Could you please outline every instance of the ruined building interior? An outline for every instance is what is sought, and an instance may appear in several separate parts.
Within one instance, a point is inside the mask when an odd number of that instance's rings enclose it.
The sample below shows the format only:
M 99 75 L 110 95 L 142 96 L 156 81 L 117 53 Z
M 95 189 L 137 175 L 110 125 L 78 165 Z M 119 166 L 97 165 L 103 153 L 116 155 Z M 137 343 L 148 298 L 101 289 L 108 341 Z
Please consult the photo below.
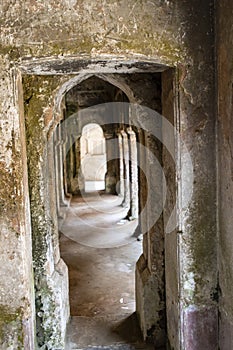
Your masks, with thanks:
M 121 0 L 117 1 L 103 0 L 1 0 L 0 5 L 1 28 L 0 61 L 0 180 L 0 251 L 0 350 L 53 350 L 98 349 L 130 350 L 134 349 L 199 350 L 233 350 L 233 91 L 233 2 L 228 0 Z

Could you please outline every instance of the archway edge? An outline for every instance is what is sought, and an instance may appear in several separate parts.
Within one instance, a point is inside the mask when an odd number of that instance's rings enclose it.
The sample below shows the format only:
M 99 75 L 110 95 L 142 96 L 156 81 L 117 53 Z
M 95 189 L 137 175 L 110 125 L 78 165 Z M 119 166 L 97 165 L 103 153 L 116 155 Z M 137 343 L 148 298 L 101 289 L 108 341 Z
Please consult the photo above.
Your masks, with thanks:
M 77 85 L 78 85 L 84 81 L 92 77 L 96 77 L 113 85 L 117 87 L 124 92 L 127 97 L 128 98 L 130 103 L 138 103 L 138 102 L 134 96 L 133 92 L 127 84 L 119 77 L 117 79 L 112 75 L 114 74 L 104 73 L 86 73 L 80 72 L 79 74 L 72 78 L 67 80 L 59 89 L 56 94 L 54 102 L 54 108 L 55 116 L 57 115 L 61 115 L 61 103 L 63 98 L 67 92 Z
M 103 135 L 103 130 L 101 126 L 101 125 L 96 122 L 90 122 L 92 123 L 88 123 L 82 127 L 82 133 L 81 131 L 82 135 L 82 137 L 85 132 L 87 132 L 84 130 L 88 128 L 86 127 L 91 125 L 97 128 L 97 126 L 100 130 L 101 129 Z
M 48 129 L 48 135 L 57 126 L 62 118 L 62 109 L 61 111 L 62 100 L 66 93 L 75 86 L 81 83 L 91 77 L 95 76 L 117 87 L 125 93 L 130 103 L 141 103 L 135 97 L 133 92 L 125 81 L 119 77 L 114 77 L 114 74 L 133 73 L 148 73 L 163 72 L 172 67 L 164 64 L 160 58 L 153 59 L 134 57 L 130 59 L 117 58 L 114 56 L 110 58 L 105 56 L 102 60 L 101 57 L 97 60 L 91 60 L 88 58 L 80 60 L 80 59 L 72 57 L 63 58 L 62 60 L 56 59 L 52 61 L 52 67 L 50 67 L 51 63 L 51 60 L 41 60 L 31 63 L 24 62 L 24 65 L 21 66 L 21 71 L 27 74 L 39 74 L 46 75 L 50 74 L 59 75 L 65 75 L 69 73 L 69 77 L 58 89 L 55 93 L 53 109 L 53 120 Z M 78 64 L 80 71 L 76 72 L 76 68 L 72 69 L 73 65 L 79 61 L 82 62 Z M 64 63 L 70 67 L 69 72 L 61 67 Z M 57 60 L 59 69 L 55 70 Z M 76 75 L 70 78 L 70 74 L 74 74 Z

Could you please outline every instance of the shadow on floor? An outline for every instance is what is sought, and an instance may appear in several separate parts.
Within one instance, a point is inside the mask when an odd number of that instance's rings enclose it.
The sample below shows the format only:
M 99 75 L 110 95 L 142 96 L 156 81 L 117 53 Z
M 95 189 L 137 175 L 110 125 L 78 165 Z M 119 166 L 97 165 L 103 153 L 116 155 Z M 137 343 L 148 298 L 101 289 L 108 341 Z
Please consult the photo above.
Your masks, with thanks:
M 105 317 L 86 317 L 78 316 L 72 317 L 68 329 L 66 350 L 97 350 L 101 349 L 108 350 L 153 350 L 156 348 L 151 344 L 147 344 L 143 341 L 137 319 L 136 314 L 134 313 L 124 320 L 120 319 L 113 320 L 111 317 L 111 321 Z
M 138 322 L 137 318 L 136 313 L 134 313 L 128 317 L 120 322 L 117 326 L 113 328 L 113 332 L 114 332 L 120 336 L 124 341 L 128 343 L 132 343 L 143 342 L 143 341 L 140 328 Z

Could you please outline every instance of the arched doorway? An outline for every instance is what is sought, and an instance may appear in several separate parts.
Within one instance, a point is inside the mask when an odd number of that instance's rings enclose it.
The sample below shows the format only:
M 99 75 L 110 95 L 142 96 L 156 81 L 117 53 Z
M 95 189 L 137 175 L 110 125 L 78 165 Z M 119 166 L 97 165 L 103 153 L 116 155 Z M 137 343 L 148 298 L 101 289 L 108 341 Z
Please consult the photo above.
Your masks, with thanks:
M 131 122 L 137 118 L 137 111 L 127 103 L 127 97 L 123 91 L 119 91 L 122 80 L 126 79 L 128 87 L 125 92 L 133 88 L 135 98 L 139 100 L 143 98 L 144 103 L 158 112 L 162 111 L 161 98 L 161 74 L 141 74 L 129 76 L 120 75 L 116 85 L 112 85 L 113 78 L 107 75 L 95 76 L 90 77 L 71 89 L 65 97 L 67 110 L 65 115 L 72 116 L 74 122 L 80 130 L 88 123 L 96 123 L 102 126 L 106 141 L 107 165 L 107 173 L 113 184 L 113 194 L 116 190 L 116 184 L 121 182 L 120 172 L 124 174 L 123 204 L 127 210 L 125 218 L 131 220 L 132 206 L 132 193 L 138 191 L 135 186 L 130 186 L 130 181 L 137 183 L 137 173 L 132 165 L 132 152 L 138 165 L 138 159 L 146 172 L 143 176 L 143 169 L 139 174 L 139 228 L 137 233 L 145 233 L 143 241 L 143 252 L 137 264 L 136 283 L 137 305 L 137 312 L 144 339 L 156 336 L 158 344 L 162 346 L 165 340 L 166 315 L 165 302 L 165 288 L 164 235 L 163 216 L 158 217 L 157 223 L 152 221 L 157 209 L 157 198 L 161 200 L 162 180 L 161 175 L 153 161 L 154 157 L 162 163 L 162 150 L 161 143 L 150 132 L 150 128 L 154 129 L 153 120 L 149 110 L 144 110 L 143 119 L 146 115 L 147 127 L 141 130 L 139 126 L 132 126 Z M 121 172 L 120 161 L 120 150 L 119 145 L 123 145 L 123 172 Z M 134 143 L 140 145 L 138 155 L 135 151 Z M 138 83 L 144 86 L 144 90 L 137 90 Z M 162 125 L 158 124 L 157 128 L 162 136 Z M 117 139 L 117 148 L 110 141 Z M 152 306 L 151 310 L 147 308 L 148 301 Z M 112 108 L 113 101 L 116 108 Z M 76 101 L 79 101 L 78 109 Z M 117 103 L 123 101 L 123 105 Z M 69 108 L 73 114 L 70 115 Z
M 92 123 L 84 126 L 82 130 L 82 135 L 80 140 L 81 146 L 81 171 L 83 176 L 84 186 L 84 191 L 89 192 L 101 190 L 105 190 L 105 175 L 107 171 L 107 167 L 106 162 L 107 162 L 106 151 L 106 144 L 102 128 L 98 124 Z
M 69 269 L 71 316 L 71 329 L 88 329 L 89 342 L 93 333 L 98 337 L 92 345 L 98 346 L 102 344 L 97 332 L 100 326 L 103 333 L 110 332 L 112 341 L 137 341 L 140 337 L 139 327 L 136 321 L 135 271 L 136 263 L 142 252 L 142 240 L 137 239 L 134 235 L 138 222 L 135 212 L 135 186 L 138 180 L 136 174 L 135 162 L 137 162 L 136 147 L 136 134 L 129 126 L 129 118 L 130 110 L 127 97 L 118 87 L 98 77 L 93 76 L 70 90 L 65 97 L 66 115 L 73 119 L 72 124 L 72 130 L 79 129 L 77 135 L 71 134 L 71 141 L 76 143 L 76 147 L 70 147 L 68 158 L 76 158 L 75 172 L 68 170 L 67 173 L 80 179 L 79 184 L 79 192 L 75 189 L 71 203 L 71 208 L 67 212 L 67 218 L 61 229 L 61 250 L 62 256 Z M 133 330 L 132 334 L 128 333 L 127 338 L 122 334 L 123 324 Z M 81 347 L 85 345 L 85 340 L 77 336 L 74 341 Z M 118 186 L 124 182 L 124 189 L 118 193 Z M 73 114 L 75 104 L 77 110 Z M 97 190 L 103 190 L 100 195 Z M 131 209 L 133 203 L 133 217 Z M 68 159 L 68 164 L 73 164 Z M 73 183 L 72 179 L 67 181 Z M 109 328 L 114 329 L 112 333 Z
M 164 313 L 165 315 L 164 258 L 164 246 L 163 225 L 162 221 L 149 232 L 145 231 L 148 226 L 148 218 L 153 210 L 153 204 L 152 197 L 157 189 L 154 181 L 154 177 L 149 178 L 148 186 L 145 186 L 142 173 L 140 173 L 139 194 L 139 205 L 141 211 L 146 201 L 146 188 L 149 187 L 150 201 L 150 205 L 147 212 L 139 218 L 140 222 L 140 226 L 145 232 L 143 243 L 143 254 L 137 266 L 137 310 L 140 320 L 140 324 L 145 338 L 148 336 L 155 336 L 159 338 L 161 344 L 164 340 L 165 320 Z M 59 122 L 53 137 L 55 142 L 54 149 L 49 151 L 57 153 L 56 159 L 59 161 L 59 155 L 63 154 L 62 147 L 67 144 L 73 145 L 81 136 L 81 131 L 84 126 L 89 123 L 95 123 L 100 124 L 103 128 L 106 140 L 111 140 L 113 134 L 118 139 L 120 130 L 121 136 L 126 141 L 129 137 L 129 120 L 130 110 L 125 111 L 125 119 L 118 119 L 117 128 L 116 130 L 115 115 L 112 114 L 113 119 L 110 128 L 106 128 L 104 124 L 104 120 L 99 121 L 93 108 L 92 113 L 85 114 L 85 122 L 80 123 L 76 116 L 77 111 L 74 104 L 70 110 L 75 118 L 72 127 L 72 131 L 77 131 L 78 135 L 72 135 L 71 140 L 67 138 L 66 131 L 63 135 Z M 116 85 L 107 92 L 118 90 L 124 80 L 126 85 L 131 87 L 124 91 L 134 90 L 129 96 L 134 96 L 136 100 L 142 98 L 145 104 L 150 105 L 155 109 L 161 111 L 161 95 L 156 99 L 150 95 L 155 91 L 159 92 L 160 82 L 160 74 L 143 74 L 139 73 L 136 77 L 133 73 L 132 76 L 121 74 L 117 76 L 101 75 L 101 79 L 105 81 L 116 81 Z M 44 181 L 45 186 L 40 189 L 46 193 L 48 186 L 51 190 L 51 196 L 50 201 L 46 201 L 46 205 L 51 206 L 54 215 L 54 210 L 53 204 L 56 202 L 58 213 L 67 204 L 63 199 L 67 200 L 67 196 L 69 191 L 69 176 L 74 178 L 79 175 L 77 173 L 78 166 L 73 162 L 71 172 L 66 176 L 60 176 L 61 171 L 65 175 L 65 171 L 60 166 L 60 173 L 57 173 L 59 187 L 54 186 L 52 163 L 48 162 L 46 167 L 40 175 L 42 179 L 46 179 L 43 174 L 50 174 L 52 180 L 50 185 L 48 182 Z M 151 149 L 154 153 L 158 152 L 158 157 L 162 158 L 161 148 L 149 134 L 149 128 L 145 131 L 139 130 L 134 130 L 140 143 Z M 38 208 L 43 212 L 44 208 L 44 196 L 38 197 L 33 196 L 32 205 L 35 215 L 33 219 L 36 227 L 38 215 Z M 120 177 L 118 173 L 119 167 L 112 157 L 112 164 L 108 169 L 110 178 L 115 178 L 113 183 L 118 184 Z M 40 171 L 40 162 L 38 167 L 33 165 L 30 169 L 31 173 L 31 192 L 40 187 L 35 187 L 34 182 L 37 181 L 37 176 L 33 176 L 36 170 Z M 37 150 L 30 138 L 32 134 L 30 132 L 32 123 L 29 115 L 28 120 L 29 150 L 36 154 Z M 140 162 L 144 162 L 146 166 L 150 165 L 150 174 L 154 176 L 153 169 L 153 165 L 143 152 L 139 154 Z M 62 101 L 62 106 L 64 113 L 60 119 L 68 120 L 69 114 L 64 106 L 70 101 Z M 48 232 L 45 219 L 40 225 L 40 232 Z M 46 234 L 34 238 L 36 243 L 40 242 L 41 237 L 45 241 Z M 53 188 L 56 187 L 57 197 L 57 201 L 53 197 Z M 51 160 L 47 149 L 45 149 L 45 159 Z M 59 262 L 59 254 L 56 249 L 54 257 Z M 69 167 L 69 154 L 67 154 L 67 159 L 64 165 Z M 143 90 L 137 91 L 136 85 L 144 86 Z M 39 281 L 38 285 L 40 289 L 40 272 L 36 276 Z M 39 134 L 44 143 L 44 131 Z M 52 244 L 57 247 L 56 235 Z M 82 102 L 80 106 L 85 107 L 85 100 L 81 99 Z M 147 309 L 147 304 L 150 299 L 151 308 Z M 46 282 L 52 280 L 48 274 Z M 98 76 L 91 75 L 93 81 Z M 153 89 L 154 84 L 158 84 L 157 89 Z M 40 207 L 38 204 L 38 198 L 41 198 Z M 47 253 L 42 255 L 46 261 Z M 120 96 L 124 99 L 124 94 L 116 94 Z M 46 214 L 49 220 L 48 212 L 46 206 Z M 108 147 L 106 147 L 108 160 Z M 38 294 L 38 301 L 40 301 L 40 295 Z M 108 101 L 112 101 L 111 95 Z M 54 216 L 54 222 L 56 227 L 56 221 Z M 122 130 L 123 125 L 127 127 Z M 171 301 L 171 305 L 176 305 Z M 68 192 L 65 192 L 67 187 Z M 119 116 L 119 109 L 117 113 Z M 32 136 L 35 138 L 36 134 Z

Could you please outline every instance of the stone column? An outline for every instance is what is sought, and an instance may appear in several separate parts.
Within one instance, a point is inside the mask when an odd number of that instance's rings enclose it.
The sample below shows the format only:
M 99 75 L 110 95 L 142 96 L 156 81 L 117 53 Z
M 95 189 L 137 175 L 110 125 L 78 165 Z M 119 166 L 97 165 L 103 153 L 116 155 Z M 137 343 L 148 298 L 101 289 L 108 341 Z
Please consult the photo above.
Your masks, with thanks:
M 107 164 L 107 172 L 105 176 L 105 181 L 106 193 L 116 194 L 117 193 L 117 189 L 116 187 L 117 183 L 117 179 L 118 163 L 118 150 L 116 146 L 117 146 L 118 140 L 112 137 L 108 139 L 106 139 L 106 144 Z
M 74 189 L 76 194 L 77 193 L 80 191 L 83 191 L 85 187 L 85 183 L 84 178 L 82 171 L 81 164 L 81 151 L 80 146 L 81 138 L 79 137 L 75 142 L 74 152 L 75 162 L 75 180 L 76 186 Z
M 164 234 L 162 217 L 158 220 L 161 211 L 162 183 L 161 168 L 156 165 L 155 159 L 161 157 L 161 151 L 155 138 L 147 132 L 145 132 L 145 148 L 143 154 L 144 160 L 144 168 L 146 171 L 146 178 L 148 187 L 148 191 L 143 216 L 143 228 L 145 233 L 143 240 L 143 253 L 137 263 L 136 276 L 136 292 L 137 310 L 143 335 L 145 339 L 151 336 L 155 339 L 156 345 L 161 347 L 165 345 L 165 331 L 166 327 L 165 322 L 165 293 L 164 278 Z M 147 307 L 149 301 L 150 308 Z
M 137 219 L 138 217 L 138 169 L 137 148 L 137 144 L 136 135 L 134 131 L 130 128 L 129 129 L 128 127 L 127 132 L 129 136 L 130 154 L 130 174 L 131 196 L 131 200 L 130 215 L 132 219 Z
M 179 117 L 180 133 L 183 142 L 179 146 L 180 152 L 179 156 L 178 183 L 179 206 L 178 249 L 180 259 L 179 264 L 180 269 L 179 280 L 180 307 L 181 311 L 180 319 L 181 323 L 181 348 L 190 350 L 203 349 L 210 350 L 218 348 L 218 294 L 219 288 L 218 283 L 217 252 L 218 242 L 216 220 L 216 162 L 215 107 L 213 103 L 214 97 L 214 67 L 207 61 L 205 62 L 206 57 L 211 57 L 212 52 L 211 39 L 210 41 L 200 44 L 203 48 L 203 67 L 200 72 L 197 68 L 190 72 L 188 67 L 184 69 L 186 78 L 180 82 L 180 104 Z M 187 162 L 187 149 L 192 161 L 193 171 L 193 180 L 190 174 L 190 168 Z M 192 201 L 186 203 L 191 186 L 192 186 Z M 203 95 L 203 86 L 207 92 Z M 191 100 L 186 96 L 192 96 Z
M 64 190 L 64 194 L 66 198 L 67 202 L 71 197 L 71 194 L 69 193 L 68 184 L 68 169 L 69 162 L 67 162 L 68 155 L 67 153 L 67 149 L 69 142 L 69 140 L 66 134 L 65 136 L 64 134 L 63 138 L 64 140 L 62 149 L 63 157 L 63 170 Z
M 125 131 L 121 131 L 122 138 L 123 142 L 123 147 L 124 165 L 124 177 L 125 181 L 124 192 L 124 199 L 122 203 L 122 206 L 129 208 L 130 206 L 130 178 L 129 155 L 129 147 L 128 136 L 126 132 Z
M 29 202 L 27 157 L 26 150 L 25 124 L 21 76 L 11 68 L 7 61 L 0 58 L 1 71 L 0 84 L 2 102 L 0 105 L 1 125 L 0 132 L 0 152 L 1 156 L 0 169 L 0 177 L 1 181 L 0 192 L 0 254 L 1 258 L 0 271 L 1 278 L 0 289 L 0 349 L 24 349 L 33 350 L 36 348 L 35 333 L 35 302 L 32 260 L 31 215 Z M 35 133 L 35 128 L 31 131 Z
M 177 172 L 178 164 L 176 164 L 176 160 L 177 154 L 174 160 L 168 149 L 174 150 L 178 149 L 176 143 L 177 142 L 175 133 L 176 127 L 175 111 L 174 106 L 177 101 L 174 101 L 175 89 L 175 71 L 171 69 L 162 73 L 162 104 L 163 108 L 162 115 L 175 127 L 171 129 L 172 133 L 167 129 L 163 122 L 163 140 L 169 147 L 163 147 L 162 154 L 162 161 L 164 173 L 166 177 L 166 203 L 164 207 L 163 214 L 165 233 L 164 237 L 165 241 L 165 274 L 166 296 L 167 333 L 167 335 L 171 348 L 179 349 L 180 317 L 179 283 L 179 278 L 180 270 L 178 249 L 179 241 L 178 228 L 176 222 L 168 234 L 166 231 L 166 227 L 171 219 L 171 215 L 174 211 L 175 214 L 173 218 L 175 223 L 177 214 Z
M 56 128 L 53 133 L 54 154 L 54 163 L 55 175 L 54 173 L 55 179 L 55 185 L 56 199 L 57 213 L 59 217 L 60 215 L 60 201 L 59 182 L 59 165 L 58 146 L 58 129 Z
M 219 233 L 218 242 L 219 250 L 218 255 L 219 291 L 221 291 L 219 301 L 219 313 L 220 317 L 219 322 L 219 349 L 233 349 L 233 305 L 232 301 L 233 289 L 233 266 L 232 262 L 233 252 L 233 237 L 232 233 L 233 221 L 233 217 L 232 213 L 233 209 L 233 89 L 232 60 L 229 58 L 233 56 L 233 47 L 232 43 L 233 33 L 233 28 L 231 24 L 233 13 L 233 3 L 226 0 L 217 3 L 217 24 L 216 28 L 218 53 L 217 62 L 217 76 L 218 85 L 217 89 L 218 107 L 218 168 L 218 175 L 217 182 L 219 189 L 218 215 L 219 219 Z
M 67 176 L 67 184 L 68 192 L 71 193 L 72 193 L 72 188 L 71 186 L 73 178 L 74 168 L 74 158 L 72 140 L 72 135 L 68 135 L 67 144 L 66 143 L 67 151 L 66 149 L 67 155 L 66 163 L 67 169 L 66 168 Z
M 124 197 L 124 167 L 123 150 L 123 143 L 122 134 L 120 133 L 118 133 L 118 137 L 119 155 L 119 185 L 118 194 L 119 196 Z
M 147 260 L 148 253 L 148 249 L 147 228 L 147 213 L 145 209 L 144 211 L 144 208 L 147 202 L 148 190 L 148 186 L 146 174 L 145 175 L 146 163 L 145 133 L 142 129 L 138 129 L 139 148 L 138 151 L 138 166 L 139 164 L 138 180 L 139 194 L 138 192 L 139 210 L 139 223 L 138 234 L 144 233 L 143 240 L 143 253 Z
M 62 206 L 67 206 L 68 204 L 68 202 L 66 198 L 65 199 L 64 184 L 64 156 L 63 152 L 64 144 L 62 132 L 62 128 L 60 124 L 57 127 L 57 132 L 58 140 L 57 145 L 58 165 L 57 169 L 58 173 L 58 185 L 60 204 Z
M 25 113 L 27 141 L 27 149 L 30 198 L 33 246 L 33 260 L 35 292 L 36 322 L 37 343 L 39 348 L 43 348 L 45 344 L 50 349 L 64 349 L 66 326 L 69 316 L 68 275 L 68 271 L 66 266 L 60 257 L 59 250 L 58 228 L 56 208 L 56 196 L 55 191 L 56 185 L 56 181 L 61 184 L 61 177 L 55 178 L 55 172 L 53 160 L 54 156 L 53 152 L 54 148 L 53 141 L 50 137 L 51 135 L 48 131 L 47 124 L 42 121 L 54 122 L 52 109 L 44 107 L 49 105 L 48 99 L 52 96 L 52 92 L 50 89 L 47 95 L 41 95 L 36 99 L 31 99 Z M 27 76 L 27 84 L 25 83 L 30 94 L 32 90 L 37 91 L 41 91 L 41 81 L 36 84 L 32 77 Z M 61 143 L 60 138 L 56 138 L 55 151 L 60 151 Z M 55 165 L 60 168 L 60 155 L 59 153 Z M 37 102 L 40 108 L 36 110 L 35 105 Z M 29 349 L 26 346 L 21 348 Z

